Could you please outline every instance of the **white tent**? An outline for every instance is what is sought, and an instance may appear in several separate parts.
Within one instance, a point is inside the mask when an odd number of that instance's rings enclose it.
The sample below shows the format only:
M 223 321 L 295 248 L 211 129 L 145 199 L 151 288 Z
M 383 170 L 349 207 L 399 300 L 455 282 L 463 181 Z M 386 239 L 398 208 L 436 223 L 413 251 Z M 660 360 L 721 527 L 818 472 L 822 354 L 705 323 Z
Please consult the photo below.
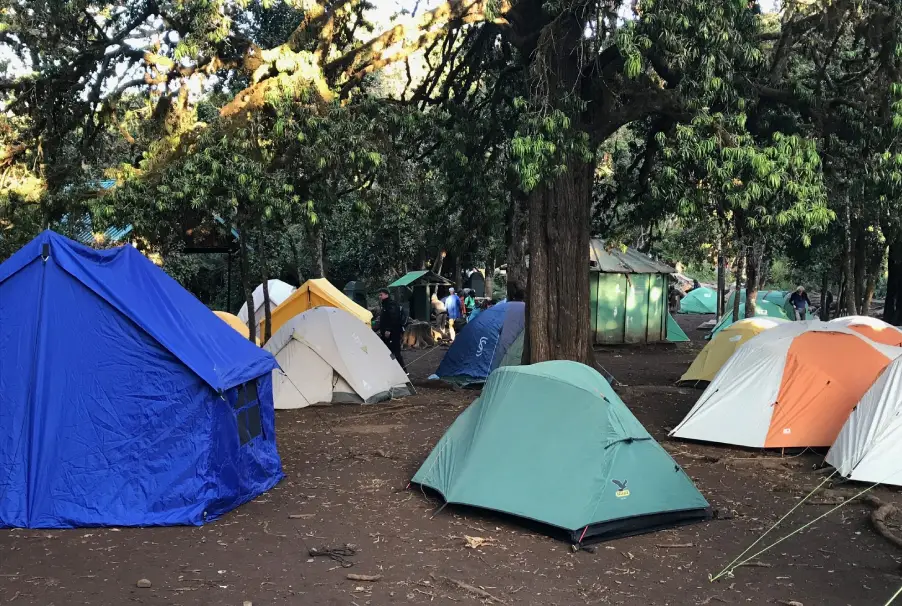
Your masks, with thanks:
M 267 281 L 269 293 L 271 311 L 287 299 L 297 288 L 277 279 L 272 279 Z M 263 289 L 263 285 L 259 284 L 253 293 L 255 321 L 255 325 L 259 325 L 263 320 L 265 315 Z M 244 303 L 241 308 L 238 314 L 238 318 L 246 325 L 248 321 L 248 314 L 247 303 Z
M 273 391 L 276 410 L 300 408 L 319 403 L 373 403 L 397 397 L 411 395 L 414 391 L 406 374 L 385 345 L 373 331 L 348 312 L 333 307 L 317 307 L 296 316 L 284 324 L 263 347 L 275 356 L 282 370 L 273 371 Z
M 902 486 L 902 358 L 898 358 L 890 364 L 867 391 L 849 417 L 827 455 L 826 462 L 835 467 L 842 476 L 852 480 Z

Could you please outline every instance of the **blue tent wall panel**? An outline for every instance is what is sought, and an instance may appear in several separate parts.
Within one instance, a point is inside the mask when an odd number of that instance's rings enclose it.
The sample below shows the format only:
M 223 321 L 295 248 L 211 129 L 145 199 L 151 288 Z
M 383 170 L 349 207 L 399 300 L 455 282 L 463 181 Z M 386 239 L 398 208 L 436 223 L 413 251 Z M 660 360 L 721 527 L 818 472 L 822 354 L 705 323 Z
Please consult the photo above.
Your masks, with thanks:
M 133 248 L 95 252 L 47 231 L 0 266 L 0 421 L 5 429 L 0 436 L 0 526 L 42 528 L 202 524 L 274 487 L 283 476 L 276 446 L 270 372 L 275 360 L 242 338 Z M 249 381 L 256 386 L 254 402 L 238 405 L 236 393 Z M 253 418 L 254 438 L 241 440 L 241 419 Z M 176 343 L 177 327 L 191 344 Z M 242 379 L 222 392 L 213 386 Z M 218 341 L 216 351 L 206 354 L 207 342 Z M 49 249 L 46 263 L 40 256 Z
M 38 317 L 34 310 L 39 309 L 41 264 L 39 260 L 0 284 L 0 385 L 0 455 L 0 524 L 22 527 L 27 522 L 27 450 L 29 446 L 30 420 L 30 405 L 16 406 L 16 402 L 30 403 L 35 358 L 34 345 L 37 339 Z

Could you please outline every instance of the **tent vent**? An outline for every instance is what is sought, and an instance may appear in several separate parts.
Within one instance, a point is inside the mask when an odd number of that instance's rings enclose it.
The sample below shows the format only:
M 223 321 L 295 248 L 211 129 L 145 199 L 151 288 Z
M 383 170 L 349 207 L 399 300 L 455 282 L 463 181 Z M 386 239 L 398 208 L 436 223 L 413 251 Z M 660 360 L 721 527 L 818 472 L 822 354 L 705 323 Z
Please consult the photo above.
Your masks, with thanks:
M 49 243 L 44 243 L 42 244 L 42 248 L 41 257 L 43 262 L 45 262 L 49 259 L 50 255 L 50 247 Z

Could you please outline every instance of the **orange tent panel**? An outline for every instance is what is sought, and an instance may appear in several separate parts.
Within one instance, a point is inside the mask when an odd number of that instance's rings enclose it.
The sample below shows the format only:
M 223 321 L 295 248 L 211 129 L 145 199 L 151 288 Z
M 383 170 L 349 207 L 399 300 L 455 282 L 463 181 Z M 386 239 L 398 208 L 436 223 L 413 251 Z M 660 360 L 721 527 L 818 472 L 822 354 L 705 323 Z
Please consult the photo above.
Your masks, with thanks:
M 850 324 L 848 327 L 865 337 L 875 342 L 887 345 L 896 346 L 902 346 L 902 332 L 893 326 L 881 327 L 862 324 Z
M 851 412 L 879 374 L 891 360 L 865 341 L 849 334 L 822 332 L 807 332 L 795 338 L 789 348 L 781 384 L 764 447 L 831 446 Z

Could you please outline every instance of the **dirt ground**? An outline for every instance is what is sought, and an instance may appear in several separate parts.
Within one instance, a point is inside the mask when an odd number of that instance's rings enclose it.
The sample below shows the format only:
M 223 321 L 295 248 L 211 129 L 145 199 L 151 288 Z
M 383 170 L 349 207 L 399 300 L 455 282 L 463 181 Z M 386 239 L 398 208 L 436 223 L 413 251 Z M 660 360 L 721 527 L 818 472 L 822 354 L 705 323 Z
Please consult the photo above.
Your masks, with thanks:
M 811 468 L 823 458 L 813 452 L 782 460 L 773 452 L 767 463 L 747 460 L 762 453 L 666 440 L 666 433 L 691 407 L 701 391 L 672 386 L 704 342 L 694 327 L 706 318 L 683 316 L 677 319 L 694 341 L 686 344 L 599 350 L 598 361 L 621 383 L 615 387 L 632 411 L 686 469 L 708 500 L 729 518 L 596 545 L 595 553 L 573 553 L 569 545 L 526 529 L 514 519 L 450 507 L 433 517 L 439 502 L 415 488 L 406 489 L 410 477 L 454 418 L 479 394 L 475 392 L 421 387 L 417 396 L 372 407 L 339 406 L 278 413 L 278 440 L 287 478 L 275 489 L 207 527 L 52 531 L 11 530 L 0 533 L 0 604 L 71 605 L 163 605 L 371 604 L 490 603 L 459 584 L 475 586 L 505 604 L 585 604 L 662 605 L 775 604 L 813 606 L 884 604 L 901 584 L 899 551 L 871 530 L 866 506 L 852 503 L 756 559 L 757 566 L 739 568 L 732 577 L 711 584 L 707 575 L 718 572 L 823 478 Z M 423 379 L 434 370 L 445 350 L 406 352 L 415 378 Z M 347 545 L 357 546 L 348 568 L 327 557 L 309 557 L 309 549 Z M 831 508 L 820 499 L 799 509 L 785 528 L 791 530 Z M 382 575 L 378 582 L 348 581 L 347 574 Z M 902 504 L 895 490 L 877 488 L 878 497 Z M 463 535 L 488 539 L 481 548 L 467 548 Z M 137 588 L 139 578 L 151 581 L 151 588 Z M 847 492 L 861 487 L 842 486 L 836 490 Z

